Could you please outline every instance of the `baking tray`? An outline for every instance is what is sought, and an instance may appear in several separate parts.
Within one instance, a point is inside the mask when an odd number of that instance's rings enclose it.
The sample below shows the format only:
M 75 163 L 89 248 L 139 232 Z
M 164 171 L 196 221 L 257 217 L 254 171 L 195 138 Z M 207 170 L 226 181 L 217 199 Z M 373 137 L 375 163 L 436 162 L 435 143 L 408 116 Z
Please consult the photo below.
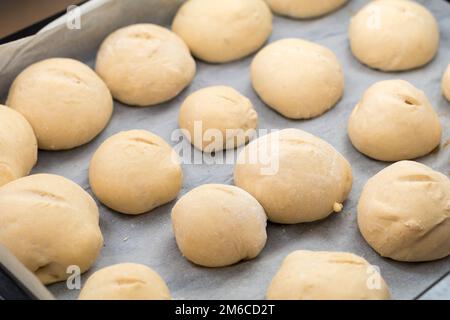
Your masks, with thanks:
M 172 132 L 177 129 L 178 107 L 190 93 L 209 85 L 227 85 L 232 86 L 251 99 L 259 115 L 259 127 L 265 129 L 294 127 L 310 132 L 328 141 L 348 159 L 353 168 L 354 185 L 343 211 L 319 222 L 291 225 L 267 224 L 268 239 L 266 247 L 256 259 L 224 268 L 212 269 L 195 266 L 182 257 L 176 245 L 171 226 L 170 213 L 173 202 L 141 216 L 128 216 L 111 211 L 99 203 L 101 228 L 105 239 L 105 245 L 96 263 L 82 278 L 83 283 L 92 272 L 109 265 L 122 262 L 142 263 L 155 269 L 166 281 L 175 299 L 262 299 L 271 280 L 286 255 L 297 249 L 347 251 L 360 255 L 379 267 L 395 299 L 415 299 L 450 270 L 450 258 L 428 263 L 402 263 L 382 258 L 372 250 L 359 233 L 356 221 L 356 207 L 361 190 L 367 179 L 390 164 L 369 159 L 355 150 L 350 143 L 346 134 L 347 120 L 351 111 L 365 90 L 376 81 L 395 78 L 405 79 L 424 91 L 440 116 L 443 129 L 441 149 L 417 160 L 447 175 L 450 174 L 450 147 L 445 147 L 450 140 L 450 105 L 441 95 L 440 80 L 450 58 L 450 5 L 442 0 L 419 1 L 431 10 L 439 22 L 441 33 L 440 51 L 431 63 L 420 69 L 398 73 L 384 73 L 369 69 L 355 60 L 350 51 L 347 39 L 347 30 L 350 17 L 369 0 L 352 0 L 345 6 L 331 14 L 321 18 L 301 21 L 275 16 L 273 33 L 269 42 L 288 37 L 298 37 L 317 42 L 333 50 L 342 64 L 345 72 L 346 87 L 344 97 L 334 108 L 318 118 L 302 121 L 286 119 L 263 104 L 252 89 L 249 69 L 252 57 L 222 65 L 207 64 L 197 60 L 198 71 L 193 83 L 177 97 L 170 102 L 147 108 L 128 107 L 116 101 L 113 117 L 107 128 L 90 144 L 68 151 L 50 152 L 40 151 L 38 163 L 32 173 L 52 173 L 64 176 L 78 183 L 92 195 L 88 182 L 88 163 L 96 148 L 108 137 L 122 130 L 147 129 L 159 135 L 175 147 L 179 142 L 170 140 Z M 65 18 L 60 19 L 37 35 L 0 47 L 0 102 L 4 103 L 9 86 L 16 75 L 29 64 L 45 58 L 59 56 L 76 58 L 93 66 L 96 52 L 102 40 L 114 29 L 137 22 L 150 22 L 168 26 L 182 0 L 92 0 L 82 7 L 81 30 L 69 30 L 65 25 Z M 184 183 L 179 197 L 195 187 L 207 183 L 233 184 L 233 165 L 213 164 L 190 165 L 183 163 Z M 75 299 L 78 294 L 78 290 L 69 290 L 63 282 L 49 286 L 50 291 L 59 299 Z M 192 147 L 191 152 L 199 155 L 199 151 Z

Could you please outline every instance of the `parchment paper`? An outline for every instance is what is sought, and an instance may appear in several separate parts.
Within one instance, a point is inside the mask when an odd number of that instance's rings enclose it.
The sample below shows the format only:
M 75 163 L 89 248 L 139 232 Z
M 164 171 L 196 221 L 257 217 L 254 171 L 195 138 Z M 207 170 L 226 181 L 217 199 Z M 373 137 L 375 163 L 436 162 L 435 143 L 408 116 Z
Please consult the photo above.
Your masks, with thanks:
M 294 127 L 308 131 L 326 140 L 339 150 L 353 164 L 354 186 L 342 213 L 333 215 L 323 221 L 288 226 L 268 223 L 268 243 L 258 258 L 226 268 L 211 269 L 195 266 L 183 258 L 177 248 L 171 228 L 170 213 L 173 202 L 142 216 L 129 216 L 113 212 L 99 203 L 101 228 L 105 238 L 105 245 L 95 265 L 82 277 L 83 283 L 91 273 L 103 267 L 120 262 L 137 262 L 153 267 L 166 281 L 175 299 L 263 299 L 269 283 L 286 255 L 297 249 L 349 251 L 364 257 L 373 264 L 379 266 L 396 299 L 413 299 L 450 269 L 450 258 L 428 263 L 401 263 L 379 257 L 362 238 L 356 225 L 356 205 L 362 188 L 367 179 L 389 164 L 369 159 L 355 150 L 347 139 L 346 128 L 349 114 L 365 90 L 376 81 L 394 78 L 405 79 L 424 91 L 439 114 L 443 127 L 443 136 L 440 150 L 417 160 L 445 174 L 450 174 L 450 147 L 444 147 L 450 138 L 450 105 L 441 94 L 440 81 L 446 66 L 450 61 L 450 5 L 442 0 L 419 1 L 430 9 L 439 22 L 441 33 L 441 45 L 437 56 L 428 66 L 413 71 L 398 73 L 382 73 L 365 67 L 352 57 L 347 40 L 347 30 L 350 17 L 368 1 L 362 0 L 351 0 L 347 5 L 332 14 L 318 19 L 300 21 L 275 16 L 271 42 L 286 37 L 298 37 L 315 41 L 332 49 L 343 65 L 346 77 L 345 95 L 335 108 L 318 118 L 306 121 L 294 121 L 284 118 L 264 105 L 251 88 L 249 70 L 252 57 L 224 65 L 214 65 L 198 62 L 198 71 L 193 84 L 171 102 L 148 108 L 135 108 L 116 103 L 113 117 L 107 128 L 91 143 L 73 150 L 60 152 L 39 152 L 39 161 L 32 173 L 46 172 L 62 175 L 75 181 L 91 194 L 87 177 L 88 161 L 101 142 L 119 131 L 138 128 L 149 130 L 161 136 L 173 146 L 178 142 L 170 140 L 171 134 L 177 127 L 178 108 L 187 95 L 205 86 L 222 84 L 234 87 L 252 100 L 260 118 L 260 128 L 280 128 Z M 83 14 L 81 30 L 70 30 L 60 24 L 36 36 L 0 47 L 0 102 L 5 102 L 7 91 L 14 77 L 27 65 L 44 58 L 59 56 L 78 58 L 93 66 L 96 51 L 102 40 L 108 33 L 122 26 L 138 22 L 150 22 L 168 25 L 182 0 L 138 0 L 102 1 L 99 7 Z M 233 165 L 183 165 L 185 180 L 180 196 L 195 187 L 207 183 L 233 184 Z M 64 282 L 48 287 L 60 299 L 77 298 L 78 290 L 67 290 Z

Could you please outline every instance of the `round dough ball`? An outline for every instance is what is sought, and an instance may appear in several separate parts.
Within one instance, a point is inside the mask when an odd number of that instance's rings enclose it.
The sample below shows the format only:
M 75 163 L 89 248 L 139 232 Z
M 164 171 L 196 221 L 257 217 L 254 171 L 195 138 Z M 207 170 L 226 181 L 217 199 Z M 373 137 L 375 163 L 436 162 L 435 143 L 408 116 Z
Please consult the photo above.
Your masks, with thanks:
M 160 137 L 150 132 L 143 130 L 132 130 L 118 133 L 105 140 L 96 151 L 91 160 L 89 170 L 89 180 L 92 190 L 96 196 L 103 204 L 116 211 L 127 214 L 139 214 L 144 213 L 175 199 L 181 188 L 183 176 L 179 158 L 175 151 Z
M 29 174 L 29 173 L 36 163 L 37 159 L 37 141 L 32 128 L 28 122 L 21 114 L 6 106 L 0 105 L 0 187 L 9 182 Z
M 102 80 L 86 65 L 76 60 L 61 58 L 54 58 L 41 61 L 30 66 L 20 73 L 11 86 L 6 104 L 20 113 L 29 121 L 36 135 L 40 149 L 49 150 L 59 150 L 70 149 L 84 144 L 90 141 L 100 133 L 107 125 L 111 117 L 113 109 L 113 102 L 110 92 Z
M 266 3 L 262 0 L 189 0 L 178 11 L 173 22 L 172 29 L 186 42 L 194 56 L 207 62 L 218 63 L 230 62 L 247 56 L 256 51 L 266 42 L 272 31 L 272 15 Z
M 186 87 L 191 83 L 194 78 L 196 70 L 195 62 L 186 45 L 176 34 L 165 28 L 151 24 L 138 24 L 122 28 L 114 32 L 105 39 L 99 50 L 96 61 L 96 71 L 106 83 L 115 99 L 127 104 L 137 106 L 149 106 L 165 102 L 175 97 Z
M 324 15 L 333 11 L 345 4 L 348 0 L 279 0 L 266 0 L 272 11 L 278 14 L 294 18 L 312 18 Z
M 426 155 L 439 145 L 441 137 L 441 125 L 438 117 L 424 93 L 405 81 L 401 80 L 389 80 L 378 82 L 370 87 L 364 94 L 361 100 L 356 106 L 350 117 L 348 125 L 348 134 L 353 145 L 362 153 L 374 159 L 385 161 L 393 161 L 411 159 Z
M 446 70 L 442 80 L 442 88 L 444 95 L 449 102 L 450 100 L 450 64 L 449 64 Z
M 273 279 L 267 293 L 267 298 L 271 300 L 386 300 L 390 299 L 390 292 L 384 280 L 378 272 L 376 268 L 370 265 L 365 259 L 351 253 L 343 252 L 319 252 L 301 250 L 293 252 L 286 257 L 277 273 Z
M 363 236 L 373 249 L 383 257 L 387 257 L 400 261 L 410 261 L 415 262 L 436 260 L 450 255 L 450 181 L 448 177 L 419 163 L 411 161 L 400 161 L 382 170 L 370 179 L 364 187 L 358 205 L 358 225 Z
M 247 143 L 257 126 L 258 116 L 252 105 L 251 101 L 232 88 L 224 86 L 215 86 L 199 90 L 190 95 L 182 104 L 179 115 L 179 125 L 181 129 L 186 130 L 186 136 L 191 143 L 201 150 L 208 152 L 219 151 L 225 149 L 231 149 Z
M 267 135 L 251 142 L 242 150 L 238 157 L 234 172 L 234 183 L 255 197 L 264 208 L 270 221 L 278 223 L 291 224 L 314 221 L 325 218 L 333 212 L 339 212 L 344 208 L 342 204 L 349 194 L 352 184 L 352 173 L 350 165 L 343 156 L 334 149 L 331 145 L 317 137 L 301 130 L 295 129 L 285 129 Z
M 251 64 L 251 76 L 254 89 L 265 103 L 286 117 L 293 119 L 306 119 L 319 116 L 334 106 L 343 95 L 344 87 L 344 75 L 340 64 L 333 52 L 327 48 L 311 42 L 299 39 L 282 39 L 267 46 L 258 53 Z
M 435 55 L 439 46 L 439 27 L 433 15 L 423 6 L 413 1 L 405 0 L 378 0 L 372 1 L 360 10 L 351 20 L 349 31 L 349 38 L 352 52 L 357 59 L 372 68 L 388 71 L 398 71 L 416 68 L 427 64 Z
M 263 208 L 252 196 L 243 190 L 234 186 L 215 184 L 208 184 L 195 188 L 182 197 L 176 204 L 172 211 L 172 223 L 177 245 L 184 256 L 193 263 L 207 267 L 222 267 L 234 264 L 242 260 L 252 259 L 259 255 L 265 245 L 267 239 L 266 230 L 266 216 Z
M 162 278 L 154 271 L 150 268 L 144 265 L 132 263 L 122 263 L 103 268 L 97 271 L 89 277 L 79 295 L 79 300 L 170 300 L 171 296 L 168 287 Z
M 99 226 L 99 213 L 95 201 L 79 186 L 73 182 L 63 177 L 50 174 L 37 174 L 15 180 L 0 188 L 0 243 L 7 247 L 17 258 L 45 284 L 49 284 L 67 279 L 71 273 L 67 273 L 67 267 L 74 265 L 79 267 L 82 272 L 88 270 L 98 256 L 103 244 L 103 238 Z

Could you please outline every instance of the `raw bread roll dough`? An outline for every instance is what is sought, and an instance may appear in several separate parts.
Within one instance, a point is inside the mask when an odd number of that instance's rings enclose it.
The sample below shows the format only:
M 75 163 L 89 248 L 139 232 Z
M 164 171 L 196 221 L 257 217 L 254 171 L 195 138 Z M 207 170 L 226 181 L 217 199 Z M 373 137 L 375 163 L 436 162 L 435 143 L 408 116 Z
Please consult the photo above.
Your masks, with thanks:
M 89 277 L 79 295 L 79 300 L 170 300 L 171 296 L 168 287 L 162 278 L 154 271 L 150 268 L 144 265 L 132 263 L 122 263 L 103 268 L 97 271 Z
M 268 45 L 257 54 L 252 63 L 251 70 L 252 81 L 254 89 L 265 103 L 286 117 L 294 119 L 306 119 L 318 116 L 334 106 L 343 94 L 344 86 L 344 78 L 341 66 L 333 52 L 327 48 L 315 43 L 299 39 L 283 39 Z
M 413 1 L 405 0 L 379 0 L 372 1 L 360 10 L 351 20 L 349 34 L 351 49 L 356 58 L 370 67 L 386 71 L 396 71 L 412 69 L 427 64 L 435 55 L 439 46 L 439 27 L 433 15 L 421 5 Z
M 343 156 L 334 149 L 331 145 L 317 137 L 301 130 L 295 129 L 285 129 L 267 135 L 251 142 L 242 150 L 238 157 L 234 172 L 234 180 L 235 184 L 253 195 L 265 209 L 269 219 L 273 222 L 288 224 L 315 221 L 326 217 L 333 212 L 339 212 L 344 208 L 342 204 L 349 194 L 352 184 L 352 173 L 350 165 Z
M 350 117 L 348 127 L 348 133 L 353 145 L 362 153 L 372 158 L 384 161 L 393 161 L 411 159 L 426 155 L 439 145 L 441 137 L 441 125 L 438 117 L 424 93 L 405 81 L 401 80 L 388 80 L 378 82 L 370 87 L 364 94 L 361 100 L 356 106 Z
M 382 170 L 370 179 L 364 187 L 358 205 L 358 223 L 361 233 L 374 250 L 384 257 L 388 257 L 400 261 L 410 261 L 415 262 L 436 260 L 450 255 L 450 181 L 448 177 L 419 163 L 411 161 L 400 161 Z
M 7 247 L 18 259 L 44 283 L 48 284 L 64 280 L 72 274 L 67 272 L 67 268 L 73 265 L 78 266 L 83 273 L 94 263 L 103 245 L 103 238 L 99 226 L 99 213 L 95 201 L 79 186 L 73 182 L 63 177 L 50 174 L 37 174 L 15 180 L 0 188 L 0 243 Z
M 232 88 L 224 86 L 215 86 L 199 90 L 190 95 L 183 103 L 180 109 L 179 118 L 179 122 L 180 128 L 186 130 L 186 135 L 189 141 L 199 149 L 207 152 L 218 151 L 225 149 L 231 149 L 246 143 L 254 132 L 257 126 L 258 118 L 257 114 L 253 107 L 251 101 Z
M 36 135 L 40 149 L 51 150 L 57 150 L 70 149 L 84 144 L 90 141 L 102 131 L 108 123 L 113 111 L 113 102 L 110 92 L 102 80 L 86 65 L 76 60 L 61 58 L 52 58 L 33 64 L 20 73 L 14 81 L 10 90 L 6 104 L 20 113 L 29 121 Z
M 234 264 L 240 261 L 255 258 L 262 250 L 265 245 L 267 237 L 266 232 L 266 216 L 263 208 L 252 196 L 243 190 L 234 186 L 214 184 L 208 184 L 195 188 L 182 197 L 176 204 L 172 211 L 172 222 L 177 244 L 183 255 L 192 262 L 199 265 L 209 267 L 222 267 Z
M 216 63 L 224 63 L 242 58 L 256 51 L 266 42 L 272 31 L 272 15 L 266 3 L 261 0 L 189 0 L 178 11 L 173 22 L 172 28 L 188 45 L 194 56 L 206 61 Z
M 278 14 L 295 18 L 312 18 L 324 15 L 333 11 L 340 7 L 348 1 L 346 0 L 280 0 L 266 0 L 272 11 Z
M 9 182 L 29 174 L 37 160 L 37 142 L 32 127 L 28 122 L 21 114 L 6 106 L 0 105 L 0 187 Z
M 369 264 L 365 259 L 351 253 L 341 252 L 319 252 L 299 250 L 293 252 L 286 257 L 277 273 L 273 279 L 267 293 L 267 298 L 273 300 L 385 300 L 390 299 L 390 292 L 384 280 L 374 267 Z
M 450 100 L 450 63 L 447 68 L 443 77 L 442 84 L 442 88 L 444 95 L 447 99 L 449 102 Z
M 104 80 L 116 99 L 126 104 L 138 106 L 148 106 L 158 104 L 170 100 L 179 94 L 185 87 L 189 85 L 195 76 L 196 68 L 195 62 L 186 45 L 177 35 L 165 28 L 151 24 L 138 24 L 122 28 L 114 32 L 105 39 L 101 46 L 96 59 L 96 71 Z
M 179 157 L 171 147 L 160 137 L 150 132 L 143 130 L 133 130 L 117 133 L 103 142 L 94 154 L 90 163 L 89 172 L 89 181 L 93 192 L 101 202 L 112 209 L 122 213 L 131 214 L 139 214 L 147 212 L 176 198 L 182 184 L 183 176 Z

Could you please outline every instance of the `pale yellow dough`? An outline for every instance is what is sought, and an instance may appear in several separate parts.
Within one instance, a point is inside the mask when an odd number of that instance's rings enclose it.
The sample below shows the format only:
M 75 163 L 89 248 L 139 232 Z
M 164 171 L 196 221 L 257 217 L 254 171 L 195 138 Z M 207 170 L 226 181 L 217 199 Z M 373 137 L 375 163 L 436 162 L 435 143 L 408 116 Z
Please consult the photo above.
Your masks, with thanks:
M 400 161 L 382 170 L 370 179 L 364 187 L 358 205 L 358 223 L 361 233 L 374 250 L 378 252 L 381 256 L 391 258 L 395 260 L 416 262 L 436 260 L 450 255 L 450 181 L 448 177 L 420 163 L 409 161 Z
M 105 140 L 96 151 L 91 160 L 89 170 L 89 180 L 92 190 L 97 198 L 104 204 L 112 209 L 122 213 L 131 214 L 139 214 L 147 212 L 176 198 L 182 184 L 183 176 L 179 157 L 171 147 L 160 137 L 148 131 L 142 130 L 131 130 L 118 133 Z
M 334 106 L 343 95 L 344 87 L 344 77 L 342 68 L 334 53 L 327 48 L 315 43 L 299 39 L 283 39 L 270 44 L 261 50 L 255 57 L 251 66 L 251 75 L 253 87 L 263 101 L 269 106 L 288 118 L 295 119 L 306 119 L 319 116 Z
M 89 277 L 81 291 L 79 296 L 79 300 L 170 300 L 171 296 L 168 287 L 162 278 L 154 271 L 150 268 L 144 265 L 132 263 L 122 263 L 103 268 L 95 272 Z
M 442 81 L 442 90 L 444 95 L 449 102 L 450 102 L 450 64 L 449 64 L 444 74 Z
M 262 207 L 252 196 L 243 190 L 234 186 L 214 184 L 208 184 L 195 188 L 182 197 L 176 204 L 172 211 L 172 223 L 177 245 L 184 256 L 193 263 L 207 267 L 222 267 L 234 264 L 240 261 L 255 258 L 261 252 L 265 245 L 267 237 L 266 232 L 266 216 Z
M 312 18 L 321 16 L 331 12 L 337 9 L 343 5 L 348 1 L 346 0 L 266 0 L 266 1 L 273 12 L 282 15 L 294 18 Z
M 266 3 L 262 0 L 188 0 L 181 7 L 174 18 L 172 29 L 186 42 L 194 56 L 207 62 L 222 63 L 240 59 L 256 51 L 266 42 L 272 31 L 272 15 Z
M 274 300 L 385 300 L 390 299 L 390 294 L 389 289 L 384 280 L 378 272 L 376 268 L 372 266 L 363 258 L 351 253 L 343 252 L 326 252 L 299 250 L 291 253 L 284 260 L 279 270 L 272 281 L 266 295 L 267 299 Z
M 413 69 L 427 64 L 435 55 L 439 46 L 439 28 L 437 22 L 432 13 L 415 1 L 403 0 L 378 0 L 371 1 L 356 14 L 351 20 L 349 31 L 349 38 L 352 52 L 358 60 L 372 68 L 388 71 L 397 71 Z
M 114 32 L 104 40 L 98 52 L 96 62 L 96 71 L 106 83 L 115 99 L 127 104 L 137 106 L 150 106 L 165 102 L 177 96 L 185 87 L 189 85 L 195 76 L 196 68 L 195 62 L 186 45 L 177 35 L 165 28 L 152 24 L 137 24 L 122 28 Z
M 440 144 L 442 130 L 438 116 L 423 92 L 404 80 L 387 80 L 375 83 L 365 93 L 351 114 L 348 125 L 348 133 L 352 143 L 360 152 L 374 159 L 386 161 L 394 161 L 412 159 L 428 154 Z
M 102 80 L 86 65 L 73 59 L 53 58 L 38 62 L 30 66 L 20 73 L 14 81 L 10 89 L 6 105 L 21 113 L 31 125 L 37 138 L 40 149 L 51 150 L 57 150 L 70 149 L 84 144 L 90 141 L 95 137 L 105 128 L 109 121 L 113 110 L 113 102 L 110 92 Z
M 245 190 L 254 196 L 264 208 L 270 221 L 279 223 L 290 224 L 313 221 L 322 219 L 334 212 L 340 212 L 343 208 L 342 204 L 349 194 L 352 184 L 352 173 L 350 165 L 344 157 L 329 144 L 323 140 L 302 130 L 294 129 L 285 129 L 280 131 L 269 134 L 251 142 L 242 150 L 238 157 L 234 172 L 234 181 L 237 186 Z
M 37 141 L 31 126 L 25 118 L 21 114 L 6 106 L 0 105 L 0 187 L 5 184 L 11 181 L 27 175 L 35 165 L 37 160 Z
M 99 213 L 95 201 L 79 186 L 73 182 L 63 177 L 50 174 L 37 174 L 18 179 L 0 188 L 0 243 L 7 247 L 18 259 L 44 283 L 48 284 L 64 280 L 71 275 L 66 268 L 73 265 L 79 267 L 81 272 L 88 270 L 97 257 L 103 244 L 103 238 L 99 226 Z
M 246 143 L 254 132 L 249 132 L 257 128 L 258 116 L 252 105 L 251 101 L 232 88 L 224 86 L 206 87 L 191 94 L 181 105 L 179 116 L 179 125 L 181 129 L 186 130 L 186 135 L 189 141 L 199 149 L 207 152 L 218 151 L 225 149 L 231 149 Z

